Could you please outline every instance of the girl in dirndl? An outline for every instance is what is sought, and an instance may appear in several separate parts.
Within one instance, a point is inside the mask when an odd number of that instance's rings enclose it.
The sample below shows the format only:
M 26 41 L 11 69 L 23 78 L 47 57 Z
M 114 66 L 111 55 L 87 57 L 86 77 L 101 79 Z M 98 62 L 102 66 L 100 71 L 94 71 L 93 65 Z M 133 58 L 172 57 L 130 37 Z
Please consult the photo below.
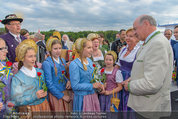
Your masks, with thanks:
M 72 99 L 68 90 L 66 89 L 70 89 L 70 82 L 66 77 L 66 71 L 65 66 L 66 68 L 66 63 L 65 59 L 61 58 L 61 52 L 62 46 L 61 41 L 56 38 L 51 38 L 46 42 L 46 46 L 48 53 L 49 51 L 50 56 L 44 61 L 42 65 L 42 69 L 44 70 L 45 77 L 48 89 L 49 95 L 49 100 L 50 106 L 52 111 L 59 112 L 70 112 L 72 109 L 72 103 L 71 101 Z
M 34 67 L 36 59 L 37 47 L 36 43 L 32 40 L 28 39 L 23 41 L 17 46 L 16 51 L 16 55 L 19 62 L 18 64 L 18 68 L 19 70 L 17 74 L 16 73 L 12 79 L 11 86 L 11 95 L 12 101 L 18 108 L 20 113 L 21 112 L 29 112 L 27 113 L 34 112 L 50 112 L 50 109 L 49 104 L 47 100 L 47 92 L 46 85 L 44 77 L 44 74 L 42 70 Z
M 92 80 L 92 74 L 94 70 L 93 66 L 93 62 L 87 57 L 91 57 L 92 51 L 92 43 L 91 41 L 84 38 L 80 38 L 76 40 L 75 44 L 75 48 L 78 53 L 79 53 L 79 57 L 72 61 L 69 67 L 69 72 L 70 76 L 71 86 L 74 92 L 73 109 L 74 112 L 89 112 L 87 111 L 94 112 L 100 112 L 100 107 L 98 97 L 94 89 L 102 89 L 102 84 L 98 82 L 92 84 L 90 81 Z
M 102 68 L 105 70 L 103 71 L 105 72 L 101 71 L 101 75 L 103 75 L 104 72 L 106 75 L 105 84 L 104 83 L 105 87 L 105 90 L 100 93 L 102 94 L 99 94 L 99 98 L 101 111 L 106 112 L 110 112 L 111 100 L 112 96 L 113 98 L 113 93 L 116 94 L 117 92 L 117 98 L 120 99 L 121 99 L 120 94 L 121 96 L 120 91 L 122 90 L 122 86 L 121 81 L 122 83 L 123 79 L 120 69 L 119 71 L 117 67 L 114 67 L 115 61 L 117 60 L 117 56 L 115 52 L 113 51 L 108 51 L 105 55 L 104 60 L 106 67 Z M 121 111 L 121 105 L 116 105 L 117 109 L 117 111 Z

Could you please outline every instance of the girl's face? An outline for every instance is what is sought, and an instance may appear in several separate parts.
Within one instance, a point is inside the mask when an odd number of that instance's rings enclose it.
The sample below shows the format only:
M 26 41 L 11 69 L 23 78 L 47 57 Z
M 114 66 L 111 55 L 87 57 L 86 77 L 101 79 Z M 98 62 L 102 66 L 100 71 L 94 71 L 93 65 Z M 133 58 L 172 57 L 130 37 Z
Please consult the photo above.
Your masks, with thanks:
M 82 56 L 85 58 L 87 57 L 91 57 L 93 51 L 92 46 L 92 42 L 91 41 L 87 41 L 86 44 L 86 46 L 84 47 Z
M 93 46 L 93 50 L 97 50 L 99 47 L 99 40 L 98 39 L 94 39 L 92 42 Z
M 114 62 L 113 57 L 112 55 L 106 55 L 105 59 L 105 63 L 106 67 L 113 67 Z
M 128 46 L 132 45 L 136 45 L 136 44 L 138 40 L 135 36 L 133 31 L 128 31 L 126 35 L 126 42 L 128 45 Z
M 6 60 L 6 56 L 8 52 L 7 45 L 6 47 L 5 41 L 1 40 L 0 41 L 0 60 Z
M 52 57 L 57 58 L 61 55 L 61 51 L 62 47 L 61 44 L 57 43 L 59 44 L 56 44 L 52 45 L 52 47 L 51 51 Z
M 25 67 L 31 69 L 35 64 L 36 58 L 36 54 L 34 49 L 30 49 L 28 50 L 27 50 L 26 54 L 25 54 L 23 63 Z

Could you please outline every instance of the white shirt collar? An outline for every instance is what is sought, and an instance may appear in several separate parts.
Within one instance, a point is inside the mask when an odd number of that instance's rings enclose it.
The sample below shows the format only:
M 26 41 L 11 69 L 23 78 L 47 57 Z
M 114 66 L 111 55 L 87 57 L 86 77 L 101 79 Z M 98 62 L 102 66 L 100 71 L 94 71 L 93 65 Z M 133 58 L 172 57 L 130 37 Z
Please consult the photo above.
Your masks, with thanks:
M 89 63 L 87 59 L 87 63 L 83 62 L 85 65 L 88 65 Z M 80 62 L 82 61 L 78 58 Z
M 157 33 L 157 30 L 153 31 L 145 40 L 145 44 L 156 31 Z
M 56 60 L 53 56 L 54 61 L 58 63 L 59 65 L 60 63 L 59 58 Z
M 36 70 L 33 66 L 31 71 L 30 69 L 29 69 L 23 66 L 22 67 L 20 70 L 26 75 L 34 78 L 35 77 L 37 76 L 36 71 Z
M 13 33 L 9 31 L 9 32 L 16 40 L 17 41 L 19 42 L 17 38 L 18 35 L 21 41 L 20 34 L 19 35 L 13 34 Z
M 38 40 L 36 43 L 36 44 L 41 41 L 42 40 Z

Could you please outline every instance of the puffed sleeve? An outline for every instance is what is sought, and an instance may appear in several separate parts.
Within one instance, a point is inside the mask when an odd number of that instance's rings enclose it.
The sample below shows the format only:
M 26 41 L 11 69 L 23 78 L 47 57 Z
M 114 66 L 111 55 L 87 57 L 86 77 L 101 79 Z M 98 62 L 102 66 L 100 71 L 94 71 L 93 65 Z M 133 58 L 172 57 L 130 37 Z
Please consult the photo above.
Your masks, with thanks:
M 82 72 L 79 72 L 79 68 L 75 62 L 73 60 L 69 66 L 69 72 L 70 76 L 71 86 L 73 90 L 91 91 L 93 90 L 93 85 L 90 83 L 85 82 L 81 83 L 80 84 L 80 79 L 83 77 L 80 77 L 80 73 Z
M 52 67 L 51 67 L 49 62 L 45 61 L 44 61 L 42 65 L 42 69 L 43 69 L 46 82 L 47 86 L 48 89 L 50 93 L 53 93 L 51 94 L 57 98 L 57 99 L 61 99 L 64 95 L 54 84 L 52 77 Z
M 119 83 L 123 82 L 123 78 L 122 74 L 120 70 L 119 69 L 116 73 L 116 82 Z
M 11 86 L 11 97 L 12 101 L 11 102 L 15 104 L 15 106 L 29 105 L 30 104 L 34 102 L 38 99 L 36 93 L 36 87 L 32 85 L 23 85 L 23 83 L 19 77 L 18 79 L 15 75 L 12 79 Z

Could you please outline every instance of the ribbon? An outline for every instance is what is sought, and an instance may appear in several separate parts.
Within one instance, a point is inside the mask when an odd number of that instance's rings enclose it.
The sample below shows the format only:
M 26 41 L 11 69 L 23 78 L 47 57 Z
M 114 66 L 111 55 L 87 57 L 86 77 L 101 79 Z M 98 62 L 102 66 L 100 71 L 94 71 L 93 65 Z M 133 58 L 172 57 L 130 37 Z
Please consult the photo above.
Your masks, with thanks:
M 6 75 L 6 79 L 8 79 L 10 74 L 11 75 L 12 75 L 11 71 L 11 67 L 9 67 L 3 66 L 3 67 L 0 71 L 1 72 L 7 73 L 4 75 Z M 3 77 L 4 79 L 4 76 Z

